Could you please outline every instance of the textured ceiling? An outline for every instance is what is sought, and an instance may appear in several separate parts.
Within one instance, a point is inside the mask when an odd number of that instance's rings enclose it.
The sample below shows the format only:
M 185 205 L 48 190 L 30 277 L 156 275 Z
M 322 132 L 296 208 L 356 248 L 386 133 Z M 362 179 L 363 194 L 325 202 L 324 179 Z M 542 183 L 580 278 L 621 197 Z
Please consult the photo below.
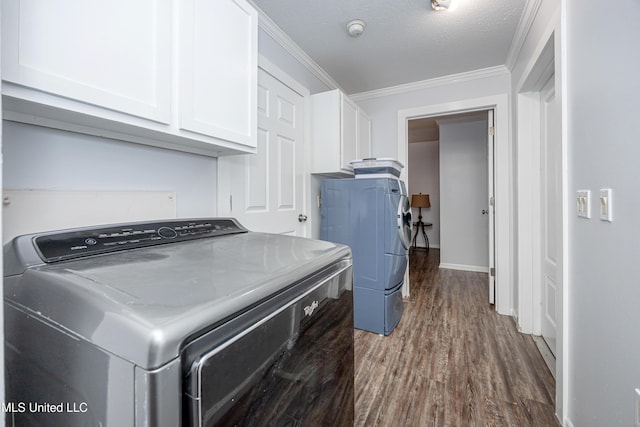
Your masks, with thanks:
M 505 64 L 511 43 L 527 0 L 459 0 L 455 11 L 434 12 L 427 0 L 252 0 L 268 16 L 349 94 L 358 93 Z M 358 38 L 349 37 L 345 25 L 352 19 L 362 19 L 367 24 L 364 33 Z

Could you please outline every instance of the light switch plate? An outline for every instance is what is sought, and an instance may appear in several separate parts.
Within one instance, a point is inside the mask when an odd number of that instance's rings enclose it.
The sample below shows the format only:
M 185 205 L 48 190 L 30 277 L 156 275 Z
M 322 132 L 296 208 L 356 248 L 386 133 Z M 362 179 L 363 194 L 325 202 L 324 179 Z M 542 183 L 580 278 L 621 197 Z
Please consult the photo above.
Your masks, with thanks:
M 578 190 L 577 193 L 576 204 L 577 202 L 577 213 L 578 217 L 589 219 L 591 217 L 590 202 L 590 190 Z
M 600 208 L 600 219 L 602 220 L 612 222 L 612 189 L 600 189 L 600 196 L 599 200 Z

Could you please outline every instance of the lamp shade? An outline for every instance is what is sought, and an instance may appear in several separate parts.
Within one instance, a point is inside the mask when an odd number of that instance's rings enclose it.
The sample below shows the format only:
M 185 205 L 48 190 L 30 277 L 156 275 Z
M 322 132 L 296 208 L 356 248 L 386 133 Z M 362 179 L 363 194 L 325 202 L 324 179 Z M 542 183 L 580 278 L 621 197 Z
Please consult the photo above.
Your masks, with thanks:
M 417 208 L 428 208 L 431 206 L 430 203 L 429 195 L 427 194 L 417 194 L 419 195 L 414 194 L 413 193 L 411 202 L 411 206 Z

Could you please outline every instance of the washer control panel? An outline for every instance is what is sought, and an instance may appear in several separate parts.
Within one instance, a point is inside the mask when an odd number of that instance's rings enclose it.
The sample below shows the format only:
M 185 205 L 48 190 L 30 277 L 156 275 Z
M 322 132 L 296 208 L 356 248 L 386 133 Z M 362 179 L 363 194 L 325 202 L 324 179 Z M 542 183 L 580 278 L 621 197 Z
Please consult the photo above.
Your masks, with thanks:
M 81 257 L 161 244 L 247 232 L 248 231 L 233 218 L 211 218 L 207 219 L 179 220 L 124 224 L 69 230 L 40 235 L 34 237 L 34 243 L 41 258 L 48 263 Z

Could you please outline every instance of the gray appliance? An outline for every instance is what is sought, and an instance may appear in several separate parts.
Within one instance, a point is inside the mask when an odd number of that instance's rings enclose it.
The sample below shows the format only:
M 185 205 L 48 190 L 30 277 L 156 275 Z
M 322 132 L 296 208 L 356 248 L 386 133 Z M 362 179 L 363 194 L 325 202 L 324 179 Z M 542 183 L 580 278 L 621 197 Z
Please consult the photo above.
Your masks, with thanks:
M 349 247 L 298 237 L 247 232 L 235 219 L 212 218 L 112 225 L 21 236 L 4 246 L 4 284 L 6 387 L 5 409 L 7 426 L 161 426 L 266 425 L 354 425 L 352 261 Z
M 354 327 L 388 336 L 401 320 L 403 309 L 401 289 L 407 265 L 408 250 L 411 242 L 411 213 L 404 183 L 398 179 L 388 178 L 360 178 L 352 179 L 324 180 L 321 189 L 321 239 L 350 246 L 353 254 L 354 284 Z

